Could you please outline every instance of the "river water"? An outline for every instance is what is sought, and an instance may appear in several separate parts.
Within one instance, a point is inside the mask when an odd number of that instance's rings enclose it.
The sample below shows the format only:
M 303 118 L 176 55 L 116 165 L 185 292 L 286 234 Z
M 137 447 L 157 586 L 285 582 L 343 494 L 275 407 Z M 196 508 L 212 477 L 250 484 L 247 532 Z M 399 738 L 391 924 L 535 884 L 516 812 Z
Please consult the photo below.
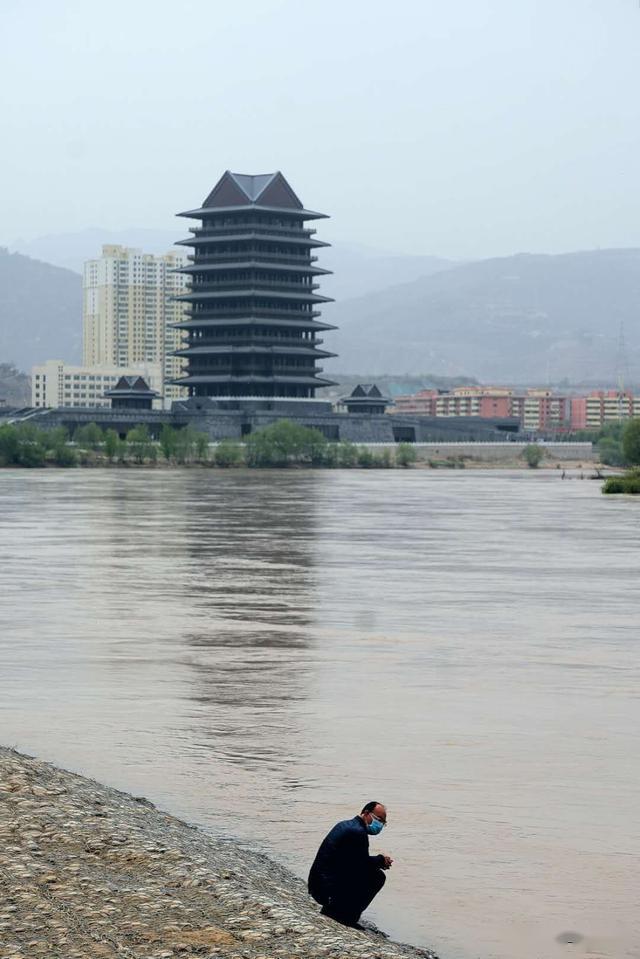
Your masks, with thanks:
M 393 935 L 434 947 L 446 959 L 553 959 L 557 956 L 640 957 L 638 800 L 640 784 L 640 501 L 603 497 L 596 482 L 562 481 L 556 472 L 386 471 L 250 472 L 130 470 L 0 471 L 0 741 L 137 794 L 220 835 L 232 835 L 275 856 L 303 876 L 321 838 L 334 821 L 351 816 L 370 798 L 387 803 L 390 824 L 373 846 L 396 860 L 371 915 Z

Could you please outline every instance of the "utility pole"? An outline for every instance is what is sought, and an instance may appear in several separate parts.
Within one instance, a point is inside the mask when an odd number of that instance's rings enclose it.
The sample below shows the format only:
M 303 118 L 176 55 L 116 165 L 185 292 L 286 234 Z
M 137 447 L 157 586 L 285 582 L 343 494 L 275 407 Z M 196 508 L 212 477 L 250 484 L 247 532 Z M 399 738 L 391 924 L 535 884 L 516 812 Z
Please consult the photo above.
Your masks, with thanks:
M 624 401 L 624 394 L 625 386 L 629 380 L 629 370 L 628 357 L 625 338 L 624 323 L 621 319 L 620 323 L 616 356 L 616 368 L 615 372 L 618 394 L 618 418 L 622 420 L 625 416 Z

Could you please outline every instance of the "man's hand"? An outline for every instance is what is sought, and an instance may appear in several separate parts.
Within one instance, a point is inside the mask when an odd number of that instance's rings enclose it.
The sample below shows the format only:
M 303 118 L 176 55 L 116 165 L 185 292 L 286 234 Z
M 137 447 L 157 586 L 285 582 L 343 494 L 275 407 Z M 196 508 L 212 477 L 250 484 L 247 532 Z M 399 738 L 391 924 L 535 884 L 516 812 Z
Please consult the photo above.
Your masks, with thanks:
M 384 870 L 390 869 L 393 863 L 393 859 L 392 858 L 388 856 L 383 854 L 384 863 L 382 867 Z

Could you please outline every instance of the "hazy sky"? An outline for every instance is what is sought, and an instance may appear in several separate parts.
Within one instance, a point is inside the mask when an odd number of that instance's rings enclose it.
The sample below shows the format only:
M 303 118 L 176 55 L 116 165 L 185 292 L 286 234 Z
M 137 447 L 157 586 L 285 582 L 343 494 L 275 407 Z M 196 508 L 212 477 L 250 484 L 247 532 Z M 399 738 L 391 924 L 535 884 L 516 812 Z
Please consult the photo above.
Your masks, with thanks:
M 2 0 L 0 42 L 2 117 L 0 242 L 92 227 L 175 227 L 178 238 L 187 224 L 173 219 L 175 211 L 196 207 L 225 168 L 252 174 L 281 169 L 307 206 L 332 214 L 322 236 L 397 251 L 473 257 L 515 252 L 640 245 L 640 0 L 329 0 L 173 0 L 57 0 Z

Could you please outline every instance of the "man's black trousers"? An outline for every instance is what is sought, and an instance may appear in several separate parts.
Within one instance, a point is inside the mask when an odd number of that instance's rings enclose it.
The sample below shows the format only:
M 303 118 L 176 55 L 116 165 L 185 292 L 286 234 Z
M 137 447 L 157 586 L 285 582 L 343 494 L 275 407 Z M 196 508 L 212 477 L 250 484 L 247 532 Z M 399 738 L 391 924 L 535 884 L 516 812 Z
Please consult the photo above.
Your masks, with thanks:
M 357 883 L 348 887 L 337 886 L 328 894 L 322 890 L 311 889 L 312 896 L 323 906 L 323 913 L 347 925 L 353 925 L 357 923 L 361 915 L 367 908 L 384 885 L 386 878 L 385 873 L 380 869 L 373 868 Z

